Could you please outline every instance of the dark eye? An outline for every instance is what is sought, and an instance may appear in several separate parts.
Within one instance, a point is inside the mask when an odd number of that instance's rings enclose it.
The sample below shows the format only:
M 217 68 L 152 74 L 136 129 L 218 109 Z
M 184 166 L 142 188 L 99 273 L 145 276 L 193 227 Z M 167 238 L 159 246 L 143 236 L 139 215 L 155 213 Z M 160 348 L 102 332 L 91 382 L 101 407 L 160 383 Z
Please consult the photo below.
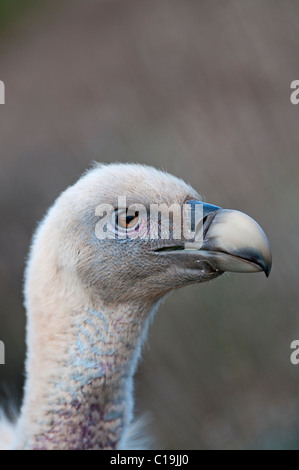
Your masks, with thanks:
M 137 225 L 139 220 L 139 214 L 136 210 L 136 212 L 132 214 L 128 214 L 127 212 L 117 213 L 116 218 L 116 222 L 117 226 L 123 229 L 129 229 L 136 228 Z

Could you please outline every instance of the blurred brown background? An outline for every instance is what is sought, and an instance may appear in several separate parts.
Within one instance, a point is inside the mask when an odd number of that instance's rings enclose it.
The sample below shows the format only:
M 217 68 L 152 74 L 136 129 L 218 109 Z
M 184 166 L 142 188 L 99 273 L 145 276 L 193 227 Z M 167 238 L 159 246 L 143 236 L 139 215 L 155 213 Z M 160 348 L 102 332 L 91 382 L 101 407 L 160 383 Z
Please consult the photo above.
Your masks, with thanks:
M 157 448 L 190 449 L 299 448 L 299 368 L 290 363 L 290 342 L 299 338 L 298 234 L 299 107 L 290 103 L 290 83 L 299 77 L 299 2 L 295 0 L 150 0 L 29 1 L 0 1 L 0 78 L 6 84 L 6 104 L 0 107 L 0 338 L 6 344 L 6 366 L 0 366 L 1 395 L 19 400 L 22 381 L 25 314 L 22 304 L 22 275 L 31 236 L 37 222 L 62 190 L 74 182 L 92 161 L 132 161 L 155 165 L 187 180 L 212 203 L 246 212 L 260 223 L 269 237 L 273 250 L 274 266 L 269 280 L 261 274 L 227 275 L 211 283 L 182 290 L 168 298 L 155 318 L 136 379 L 136 415 L 150 411 L 149 431 L 155 438 Z

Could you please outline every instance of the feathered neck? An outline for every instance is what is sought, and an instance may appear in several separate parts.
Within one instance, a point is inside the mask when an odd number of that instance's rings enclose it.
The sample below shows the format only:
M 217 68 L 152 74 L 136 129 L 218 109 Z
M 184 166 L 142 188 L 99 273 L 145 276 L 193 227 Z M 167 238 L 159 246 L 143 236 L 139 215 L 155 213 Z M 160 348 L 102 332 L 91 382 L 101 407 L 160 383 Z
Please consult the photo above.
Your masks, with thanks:
M 148 312 L 141 308 L 124 305 L 112 310 L 106 305 L 102 305 L 100 309 L 86 308 L 79 312 L 63 312 L 71 319 L 68 331 L 51 333 L 42 347 L 42 339 L 29 332 L 30 344 L 27 366 L 27 379 L 24 403 L 17 431 L 17 438 L 14 447 L 24 449 L 111 449 L 124 447 L 126 430 L 131 421 L 133 404 L 132 397 L 132 380 L 136 367 L 142 343 L 146 333 L 149 320 Z M 62 332 L 67 339 L 63 346 L 58 339 Z M 50 353 L 45 364 L 42 359 Z M 49 341 L 53 343 L 49 352 Z
M 26 274 L 25 294 L 27 313 L 27 352 L 25 394 L 14 445 L 18 449 L 110 449 L 123 448 L 126 430 L 131 421 L 133 404 L 132 397 L 132 378 L 135 371 L 142 344 L 146 334 L 154 304 L 110 302 L 103 300 L 91 286 L 83 285 L 81 280 L 74 274 L 76 270 L 74 265 L 68 265 L 69 258 L 64 262 L 61 255 L 57 259 L 57 242 L 48 230 L 41 229 L 34 242 L 30 257 Z

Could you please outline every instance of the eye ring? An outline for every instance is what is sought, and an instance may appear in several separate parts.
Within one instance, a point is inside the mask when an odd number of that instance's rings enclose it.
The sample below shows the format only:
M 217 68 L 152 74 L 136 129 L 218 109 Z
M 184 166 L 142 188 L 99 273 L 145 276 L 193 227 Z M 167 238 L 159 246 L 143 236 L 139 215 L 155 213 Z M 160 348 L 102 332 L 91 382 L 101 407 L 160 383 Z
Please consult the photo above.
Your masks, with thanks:
M 128 209 L 124 210 L 120 210 L 116 211 L 115 216 L 115 227 L 119 230 L 125 231 L 128 232 L 133 230 L 137 230 L 139 225 L 139 212 L 137 211 L 128 211 Z

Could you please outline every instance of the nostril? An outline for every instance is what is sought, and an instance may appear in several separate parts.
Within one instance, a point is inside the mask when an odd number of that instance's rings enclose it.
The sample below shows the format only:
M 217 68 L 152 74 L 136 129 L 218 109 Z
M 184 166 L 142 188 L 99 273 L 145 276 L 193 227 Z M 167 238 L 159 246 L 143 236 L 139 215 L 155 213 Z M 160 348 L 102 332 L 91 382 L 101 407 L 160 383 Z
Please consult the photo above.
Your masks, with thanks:
M 203 216 L 203 222 L 202 220 L 203 226 L 206 222 L 208 217 L 207 214 L 204 218 Z
M 203 238 L 204 238 L 210 224 L 210 222 L 208 222 L 208 215 L 207 215 L 203 217 L 202 222 L 202 226 Z
M 204 216 L 202 223 L 203 233 L 203 238 L 205 238 L 209 228 L 213 220 L 218 212 L 219 211 L 216 211 Z

